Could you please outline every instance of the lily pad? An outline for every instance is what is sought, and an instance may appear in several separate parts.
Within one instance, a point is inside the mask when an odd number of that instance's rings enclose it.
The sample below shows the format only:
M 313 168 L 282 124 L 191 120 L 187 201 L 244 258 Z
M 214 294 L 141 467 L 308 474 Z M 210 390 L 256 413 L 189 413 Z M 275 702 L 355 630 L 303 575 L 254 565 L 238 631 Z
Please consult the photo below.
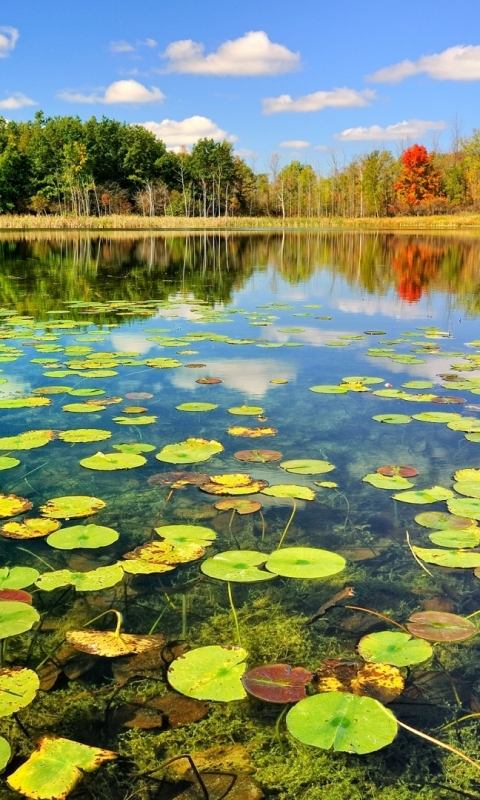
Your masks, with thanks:
M 35 623 L 39 621 L 40 617 L 39 613 L 31 606 L 23 602 L 15 601 L 5 601 L 0 603 L 0 639 L 18 635 L 31 629 Z
M 14 494 L 7 495 L 0 493 L 0 518 L 7 518 L 19 515 L 32 508 L 32 502 L 24 498 L 22 498 Z
M 103 762 L 114 759 L 118 756 L 110 751 L 88 746 L 63 738 L 56 738 L 44 737 L 40 740 L 38 749 L 12 774 L 8 777 L 7 782 L 12 789 L 33 800 L 64 800 L 67 796 L 77 785 L 85 772 L 92 772 L 99 768 Z
M 47 540 L 47 544 L 58 549 L 65 550 L 69 550 L 79 548 L 87 548 L 94 549 L 110 545 L 118 540 L 119 536 L 118 532 L 111 528 L 92 524 L 84 526 L 78 525 L 62 529 L 52 533 Z
M 454 498 L 447 501 L 448 508 L 451 513 L 460 516 L 466 517 L 471 519 L 480 520 L 480 499 L 466 497 L 464 498 Z
M 413 484 L 405 478 L 398 475 L 390 477 L 377 473 L 373 473 L 367 474 L 362 480 L 372 485 L 377 488 L 384 489 L 407 489 L 413 486 Z
M 462 432 L 467 433 L 471 433 L 480 432 L 480 419 L 473 417 L 463 417 L 459 414 L 459 418 L 448 423 L 448 427 L 453 430 Z
M 458 516 L 444 512 L 434 511 L 436 512 L 424 512 L 415 516 L 415 520 L 418 524 L 428 528 L 437 530 L 454 529 L 461 530 L 477 525 L 470 518 Z
M 222 511 L 226 511 L 230 510 L 235 511 L 240 515 L 244 515 L 256 512 L 262 508 L 262 504 L 253 499 L 235 498 L 229 498 L 215 503 L 215 508 Z
M 367 662 L 392 664 L 398 667 L 403 667 L 424 662 L 430 658 L 433 654 L 432 648 L 426 641 L 415 639 L 410 635 L 399 631 L 381 631 L 364 636 L 358 644 L 357 648 L 360 655 Z
M 190 438 L 185 441 L 175 444 L 166 445 L 156 456 L 157 459 L 164 462 L 177 464 L 188 463 L 196 463 L 206 461 L 212 456 L 223 451 L 223 446 L 218 442 L 214 440 L 210 441 L 202 438 Z
M 243 436 L 249 438 L 259 438 L 265 436 L 272 436 L 277 434 L 277 430 L 273 428 L 269 427 L 263 427 L 251 428 L 243 426 L 233 426 L 227 429 L 227 433 L 234 436 Z
M 137 559 L 159 565 L 164 564 L 170 566 L 174 566 L 181 563 L 187 563 L 202 558 L 205 553 L 205 549 L 195 541 L 191 540 L 186 540 L 179 542 L 163 540 L 159 542 L 155 541 L 151 541 L 138 547 L 132 552 L 124 554 L 124 558 Z
M 393 499 L 402 502 L 414 504 L 428 504 L 444 500 L 448 500 L 453 497 L 453 493 L 451 490 L 438 486 L 434 486 L 428 489 L 412 491 L 408 491 L 398 494 L 393 495 Z
M 89 428 L 88 429 L 82 428 L 59 432 L 58 438 L 69 443 L 83 443 L 101 441 L 110 438 L 112 435 L 111 431 L 106 430 Z
M 28 450 L 37 448 L 45 445 L 54 438 L 55 434 L 52 430 L 35 430 L 11 436 L 0 438 L 0 450 Z
M 264 449 L 255 450 L 251 449 L 249 450 L 245 450 L 239 451 L 234 454 L 235 458 L 241 461 L 256 463 L 265 463 L 277 461 L 281 459 L 282 455 L 279 451 Z
M 37 673 L 31 669 L 16 667 L 0 669 L 0 717 L 8 716 L 15 713 L 28 705 L 34 700 L 39 687 L 40 683 Z
M 315 671 L 314 684 L 317 692 L 344 692 L 360 696 L 367 696 L 385 704 L 393 701 L 403 692 L 405 684 L 405 678 L 397 667 L 388 663 L 361 663 L 336 659 L 324 659 L 320 667 Z
M 0 535 L 9 538 L 26 540 L 36 538 L 40 538 L 49 535 L 60 528 L 61 524 L 58 520 L 52 519 L 33 518 L 29 519 L 25 518 L 22 522 L 11 521 L 4 524 L 0 529 Z
M 251 406 L 243 405 L 236 407 L 232 407 L 228 409 L 228 413 L 235 415 L 255 416 L 264 415 L 264 409 L 256 406 Z
M 426 380 L 412 380 L 414 381 L 409 381 L 403 384 L 402 383 L 402 388 L 413 389 L 429 389 L 433 388 L 434 384 L 430 381 Z
M 123 570 L 121 566 L 117 564 L 98 568 L 85 573 L 77 572 L 73 572 L 67 569 L 54 571 L 45 573 L 40 576 L 35 585 L 40 589 L 47 591 L 52 591 L 63 586 L 73 585 L 77 591 L 98 591 L 106 588 L 110 588 L 120 582 L 123 578 Z
M 332 394 L 345 394 L 349 391 L 348 386 L 341 384 L 343 385 L 318 385 L 310 387 L 309 386 L 309 390 L 315 393 Z
M 412 614 L 406 626 L 413 635 L 423 639 L 442 642 L 461 641 L 471 637 L 476 633 L 475 625 L 469 620 L 458 615 L 444 612 L 430 611 L 424 611 Z
M 51 405 L 51 399 L 44 397 L 31 397 L 27 398 L 20 398 L 0 399 L 0 409 L 9 409 L 26 408 L 39 407 Z
M 124 453 L 137 454 L 145 453 L 153 451 L 156 449 L 154 445 L 143 443 L 126 443 L 124 444 L 116 444 L 112 445 L 114 449 Z
M 261 552 L 246 550 L 239 550 L 237 551 L 226 551 L 207 559 L 201 566 L 201 571 L 210 577 L 229 582 L 250 583 L 263 581 L 272 579 L 276 576 L 266 571 L 258 568 L 265 564 L 267 556 Z
M 222 383 L 222 379 L 212 377 L 212 378 L 203 377 L 195 380 L 196 383 L 206 385 L 213 385 Z
M 342 571 L 346 565 L 345 559 L 338 554 L 318 548 L 302 547 L 289 547 L 274 551 L 268 558 L 266 565 L 266 569 L 279 576 L 301 579 L 314 579 L 328 577 Z
M 234 473 L 236 474 L 212 475 L 208 483 L 203 483 L 200 487 L 201 491 L 216 495 L 246 495 L 259 492 L 269 484 L 264 480 L 254 480 L 249 475 L 241 473 Z
M 314 500 L 316 495 L 314 491 L 307 487 L 294 484 L 277 484 L 262 490 L 262 493 L 271 496 L 279 498 L 290 498 L 306 500 Z
M 103 500 L 90 496 L 79 495 L 75 496 L 62 496 L 49 499 L 46 504 L 39 508 L 44 517 L 64 519 L 87 517 L 104 508 L 106 504 Z
M 305 744 L 323 749 L 361 754 L 373 752 L 391 743 L 397 734 L 397 722 L 391 711 L 374 699 L 341 692 L 329 692 L 308 697 L 302 700 L 289 711 L 286 718 L 287 728 L 292 736 Z
M 462 550 L 455 550 L 423 548 L 414 545 L 413 552 L 423 561 L 440 566 L 452 568 L 475 568 L 480 567 L 480 552 L 470 552 Z
M 248 693 L 259 699 L 275 703 L 295 703 L 306 697 L 306 684 L 312 680 L 312 673 L 302 667 L 293 668 L 289 665 L 283 664 L 270 664 L 256 667 L 250 670 L 241 680 Z
M 109 658 L 143 653 L 159 647 L 159 640 L 157 636 L 135 635 L 110 631 L 103 631 L 80 629 L 82 630 L 68 630 L 65 635 L 66 641 L 78 650 L 82 652 Z
M 412 422 L 412 417 L 407 415 L 399 414 L 379 414 L 372 417 L 375 421 L 388 424 L 406 424 Z
M 153 415 L 145 415 L 140 417 L 130 417 L 122 416 L 113 418 L 113 422 L 114 422 L 120 425 L 136 425 L 134 426 L 154 424 L 157 420 L 157 416 Z
M 454 480 L 458 482 L 467 481 L 476 481 L 480 484 L 480 469 L 476 468 L 466 468 L 458 470 L 454 473 Z
M 407 466 L 387 465 L 377 468 L 376 472 L 382 475 L 389 477 L 399 476 L 405 478 L 414 477 L 418 475 L 418 472 L 415 468 Z
M 144 456 L 124 452 L 106 453 L 98 452 L 94 455 L 83 459 L 79 462 L 82 467 L 93 470 L 106 471 L 126 470 L 142 466 L 147 462 Z
M 162 538 L 175 545 L 191 542 L 203 547 L 211 545 L 213 541 L 217 538 L 217 534 L 213 529 L 203 526 L 191 524 L 179 524 L 177 525 L 168 525 L 155 528 L 156 533 Z
M 7 470 L 15 467 L 20 464 L 20 460 L 12 457 L 6 456 L 0 456 L 0 471 Z
M 285 461 L 280 464 L 281 468 L 291 473 L 307 475 L 315 475 L 329 472 L 336 468 L 335 466 L 326 460 L 308 459 L 297 459 L 293 460 Z
M 180 693 L 199 700 L 208 700 L 226 702 L 244 699 L 247 695 L 243 687 L 241 680 L 246 668 L 245 661 L 248 654 L 242 647 L 212 645 L 191 650 L 178 658 L 172 663 L 168 671 L 168 678 L 170 685 Z
M 39 573 L 36 569 L 29 567 L 15 566 L 11 568 L 7 567 L 0 568 L 0 589 L 22 589 L 31 585 L 38 579 Z
M 11 748 L 9 742 L 5 738 L 0 736 L 0 771 L 3 771 L 6 767 L 11 757 Z
M 460 414 L 453 412 L 424 412 L 412 415 L 414 420 L 433 423 L 448 423 L 460 418 L 462 418 Z
M 218 408 L 218 404 L 209 403 L 205 402 L 188 402 L 176 406 L 176 410 L 187 412 L 204 412 L 214 410 Z
M 432 543 L 448 548 L 457 548 L 459 549 L 476 547 L 480 542 L 480 529 L 476 528 L 472 528 L 465 530 L 444 530 L 436 531 L 428 536 Z
M 464 480 L 454 483 L 453 488 L 456 492 L 462 495 L 469 497 L 476 498 L 480 498 L 480 481 L 476 480 Z

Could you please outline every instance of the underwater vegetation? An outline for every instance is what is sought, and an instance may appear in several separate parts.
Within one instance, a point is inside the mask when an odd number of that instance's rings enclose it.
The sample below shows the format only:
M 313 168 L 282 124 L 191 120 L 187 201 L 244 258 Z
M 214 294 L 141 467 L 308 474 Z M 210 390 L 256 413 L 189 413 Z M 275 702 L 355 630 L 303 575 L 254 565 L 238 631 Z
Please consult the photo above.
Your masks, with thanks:
M 0 307 L 0 796 L 8 800 L 23 796 L 34 800 L 239 799 L 422 800 L 480 796 L 480 675 L 478 671 L 480 598 L 480 403 L 480 340 L 475 338 L 475 320 L 458 331 L 418 318 L 408 331 L 403 320 L 343 312 L 322 291 L 313 278 L 305 298 L 291 299 L 291 286 L 259 291 L 253 285 L 230 303 L 214 303 L 169 289 L 167 279 L 156 298 L 139 282 L 141 297 L 67 296 L 55 308 L 24 314 L 11 302 Z

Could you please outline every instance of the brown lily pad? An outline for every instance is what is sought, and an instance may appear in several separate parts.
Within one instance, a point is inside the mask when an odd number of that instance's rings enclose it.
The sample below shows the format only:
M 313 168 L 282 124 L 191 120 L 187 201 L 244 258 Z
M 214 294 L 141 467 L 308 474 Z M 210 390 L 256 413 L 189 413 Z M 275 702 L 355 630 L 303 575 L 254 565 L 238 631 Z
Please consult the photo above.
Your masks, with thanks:
M 186 368 L 190 368 L 194 369 L 199 368 L 205 368 L 206 366 L 206 364 L 200 363 L 192 363 L 184 365 Z
M 83 405 L 96 406 L 106 406 L 116 404 L 123 402 L 123 398 L 117 397 L 106 397 L 108 398 L 89 399 L 84 401 Z
M 254 480 L 248 475 L 241 473 L 211 476 L 210 482 L 200 486 L 201 491 L 216 495 L 245 495 L 257 493 L 268 486 L 267 481 L 261 480 Z
M 150 698 L 146 700 L 139 697 L 128 703 L 129 719 L 123 723 L 125 727 L 145 729 L 172 727 L 176 728 L 196 722 L 204 718 L 210 710 L 210 703 L 201 701 L 169 691 L 162 696 Z
M 187 648 L 187 644 L 174 645 L 170 646 L 166 644 L 166 639 L 161 635 L 155 634 L 159 645 L 140 654 L 135 654 L 119 658 L 112 662 L 112 672 L 115 680 L 119 685 L 124 685 L 134 678 L 149 678 L 153 680 L 157 680 L 162 669 L 170 664 L 174 659 L 179 657 L 184 654 Z
M 0 535 L 7 538 L 20 539 L 24 540 L 44 537 L 58 530 L 61 526 L 61 522 L 55 519 L 32 518 L 30 519 L 25 519 L 21 522 L 12 521 L 4 524 L 0 529 Z
M 94 656 L 81 652 L 70 644 L 64 643 L 54 655 L 51 660 L 44 664 L 38 671 L 40 682 L 40 688 L 45 691 L 49 691 L 55 684 L 58 678 L 62 673 L 70 680 L 76 680 L 93 667 L 96 661 Z
M 389 703 L 398 697 L 404 689 L 405 680 L 399 668 L 389 664 L 375 663 L 351 662 L 339 659 L 326 659 L 322 663 L 320 668 L 315 672 L 314 683 L 318 692 L 346 692 L 361 696 L 366 696 L 377 700 L 382 703 Z
M 205 483 L 208 483 L 210 479 L 206 474 L 198 472 L 176 471 L 170 471 L 168 472 L 155 474 L 148 479 L 147 483 L 151 485 L 168 486 L 176 488 L 181 488 L 187 485 L 200 486 Z
M 261 800 L 266 797 L 259 784 L 251 775 L 230 772 L 225 774 L 219 773 L 202 773 L 202 780 L 206 788 L 210 800 Z M 191 780 L 192 785 L 180 793 L 175 795 L 175 800 L 204 800 L 205 795 L 198 782 L 192 776 Z M 196 764 L 196 754 L 193 753 L 194 761 Z
M 262 504 L 257 501 L 251 499 L 237 498 L 231 498 L 222 500 L 215 503 L 215 508 L 222 511 L 235 510 L 239 515 L 244 515 L 256 512 L 262 508 Z
M 136 414 L 141 414 L 147 411 L 147 408 L 142 406 L 128 406 L 123 408 L 121 413 Z
M 386 465 L 381 467 L 377 468 L 376 472 L 387 477 L 394 477 L 398 476 L 406 478 L 410 477 L 414 477 L 418 475 L 418 472 L 415 468 L 407 466 Z
M 462 404 L 466 402 L 465 399 L 459 397 L 453 396 L 437 396 L 432 398 L 432 402 L 439 404 Z
M 221 379 L 217 378 L 208 378 L 204 377 L 196 380 L 196 383 L 206 385 L 210 385 L 219 384 L 223 382 Z
M 430 611 L 424 611 L 412 614 L 406 626 L 410 633 L 421 638 L 433 641 L 445 642 L 446 641 L 460 641 L 472 637 L 476 632 L 475 625 L 469 620 L 458 615 L 444 612 Z
M 0 518 L 7 518 L 16 516 L 27 511 L 32 508 L 33 505 L 31 501 L 13 494 L 6 495 L 0 493 Z
M 264 449 L 260 449 L 256 450 L 252 449 L 253 450 L 245 450 L 239 451 L 234 454 L 235 458 L 241 461 L 260 463 L 264 463 L 281 460 L 283 456 L 279 451 Z
M 110 658 L 127 655 L 134 653 L 140 653 L 158 646 L 158 642 L 155 636 L 145 636 L 122 633 L 118 634 L 114 631 L 100 631 L 81 629 L 83 630 L 70 630 L 66 632 L 66 640 L 78 650 L 94 655 L 102 656 Z
M 277 430 L 273 428 L 269 427 L 261 427 L 251 428 L 244 426 L 232 426 L 227 429 L 227 433 L 234 436 L 243 436 L 249 438 L 259 438 L 265 436 L 272 436 L 277 434 Z

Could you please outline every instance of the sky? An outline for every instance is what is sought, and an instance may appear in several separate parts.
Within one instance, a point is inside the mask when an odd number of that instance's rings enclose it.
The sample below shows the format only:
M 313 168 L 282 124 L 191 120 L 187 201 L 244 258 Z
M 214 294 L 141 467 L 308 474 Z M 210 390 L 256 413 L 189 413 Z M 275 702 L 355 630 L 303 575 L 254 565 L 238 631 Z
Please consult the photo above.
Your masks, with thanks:
M 280 154 L 282 165 L 295 158 L 321 167 L 349 161 L 354 155 L 385 147 L 397 154 L 406 145 L 419 141 L 429 149 L 449 149 L 453 135 L 469 136 L 480 123 L 480 14 L 477 0 L 402 0 L 401 4 L 377 0 L 265 0 L 177 0 L 169 3 L 153 0 L 2 0 L 0 11 L 0 114 L 11 120 L 28 120 L 40 109 L 47 115 L 103 116 L 144 125 L 173 149 L 188 146 L 203 136 L 230 141 L 239 155 L 258 171 L 266 170 L 273 152 Z

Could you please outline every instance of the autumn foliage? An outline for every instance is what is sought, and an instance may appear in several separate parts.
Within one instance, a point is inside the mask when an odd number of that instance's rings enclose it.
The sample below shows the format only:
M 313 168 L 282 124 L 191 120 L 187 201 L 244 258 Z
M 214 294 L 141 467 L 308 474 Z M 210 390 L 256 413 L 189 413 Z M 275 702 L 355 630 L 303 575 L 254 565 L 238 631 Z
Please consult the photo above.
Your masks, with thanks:
M 424 204 L 429 204 L 433 200 L 443 196 L 441 184 L 441 175 L 432 163 L 433 153 L 429 154 L 423 145 L 415 144 L 403 152 L 402 159 L 402 170 L 398 180 L 395 185 L 395 189 L 400 199 L 407 203 L 411 208 Z
M 397 277 L 397 291 L 400 298 L 410 303 L 418 302 L 421 298 L 424 290 L 437 274 L 440 264 L 445 252 L 443 248 L 425 244 L 420 244 L 412 241 L 395 249 L 392 265 Z

